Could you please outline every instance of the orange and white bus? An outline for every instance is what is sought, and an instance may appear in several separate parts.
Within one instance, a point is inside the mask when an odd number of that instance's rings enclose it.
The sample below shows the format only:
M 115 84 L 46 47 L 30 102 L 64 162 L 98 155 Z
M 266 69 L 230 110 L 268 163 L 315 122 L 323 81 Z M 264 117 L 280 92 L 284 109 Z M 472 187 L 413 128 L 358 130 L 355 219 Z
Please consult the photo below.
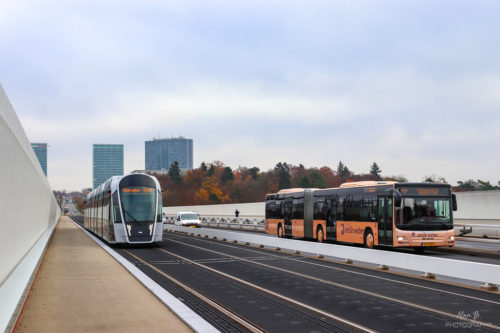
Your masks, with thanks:
M 296 237 L 315 239 L 319 242 L 330 240 L 341 242 L 363 244 L 368 248 L 380 245 L 396 247 L 411 247 L 421 251 L 424 247 L 454 246 L 453 212 L 457 209 L 456 197 L 451 192 L 450 184 L 428 183 L 401 183 L 386 181 L 362 181 L 342 184 L 339 188 L 321 189 L 304 189 L 300 188 L 283 190 L 266 196 L 266 233 L 276 234 L 280 237 Z

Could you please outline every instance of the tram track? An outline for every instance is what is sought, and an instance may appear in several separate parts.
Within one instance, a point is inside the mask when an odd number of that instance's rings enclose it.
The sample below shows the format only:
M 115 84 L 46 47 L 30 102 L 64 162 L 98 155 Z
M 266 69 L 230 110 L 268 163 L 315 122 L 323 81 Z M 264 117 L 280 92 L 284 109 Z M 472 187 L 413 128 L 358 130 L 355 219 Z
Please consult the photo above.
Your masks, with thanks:
M 442 322 L 446 323 L 455 322 L 463 322 L 470 327 L 480 327 L 484 329 L 500 330 L 496 316 L 500 298 L 496 295 L 482 292 L 486 298 L 482 298 L 435 288 L 414 285 L 414 287 L 421 287 L 429 293 L 440 293 L 437 298 L 442 298 L 446 294 L 453 298 L 447 300 L 450 304 L 454 303 L 451 308 L 465 309 L 456 312 L 438 308 L 440 305 L 439 303 L 434 306 L 428 306 L 402 299 L 408 295 L 403 295 L 399 298 L 383 295 L 381 293 L 371 292 L 361 288 L 355 288 L 346 284 L 337 283 L 305 274 L 298 273 L 293 271 L 277 267 L 277 262 L 271 263 L 263 263 L 261 259 L 246 259 L 241 255 L 235 256 L 224 252 L 208 249 L 207 242 L 230 248 L 236 248 L 240 251 L 252 251 L 252 253 L 264 253 L 259 249 L 250 249 L 243 247 L 226 243 L 211 240 L 189 237 L 194 241 L 202 243 L 205 246 L 196 246 L 187 241 L 188 236 L 180 235 L 174 235 L 174 238 L 170 236 L 167 241 L 176 243 L 183 246 L 221 256 L 218 265 L 224 265 L 224 257 L 233 259 L 233 263 L 238 262 L 255 266 L 259 266 L 263 269 L 269 271 L 281 272 L 281 276 L 294 276 L 300 279 L 306 279 L 317 285 L 329 285 L 336 288 L 341 288 L 355 294 L 364 296 L 364 298 L 375 299 L 379 302 L 395 304 L 400 308 L 405 307 L 414 311 L 418 311 L 430 317 L 434 317 L 438 316 Z M 469 312 L 473 313 L 480 311 L 482 315 L 487 315 L 483 320 L 476 320 L 470 316 L 460 315 Z M 381 279 L 393 283 L 400 283 L 402 282 L 389 279 Z M 473 306 L 478 306 L 472 309 L 467 303 L 476 302 Z M 210 265 L 212 269 L 218 263 L 215 261 Z M 294 261 L 293 257 L 292 259 L 283 260 L 283 262 Z M 173 239 L 180 236 L 182 241 Z M 202 260 L 209 262 L 205 259 L 197 259 L 198 262 Z M 481 292 L 467 290 L 467 292 Z M 493 324 L 489 321 L 494 318 Z M 227 269 L 222 272 L 227 274 Z M 409 285 L 403 282 L 402 285 Z M 413 280 L 420 281 L 418 278 Z M 190 251 L 184 251 L 185 254 Z M 305 261 L 301 264 L 307 264 Z M 445 288 L 451 288 L 449 285 Z M 421 281 L 427 283 L 429 281 Z
M 154 271 L 170 281 L 174 281 L 180 287 L 211 305 L 251 332 L 267 331 L 276 331 L 277 329 L 289 332 L 315 331 L 320 332 L 376 332 L 370 329 L 342 319 L 334 315 L 302 305 L 292 300 L 283 299 L 280 295 L 267 291 L 260 287 L 235 278 L 229 275 L 225 275 L 213 270 L 208 269 L 213 275 L 206 274 L 207 267 L 161 248 L 159 249 L 129 249 L 119 251 L 126 254 L 138 268 L 142 270 L 146 267 Z M 238 312 L 231 308 L 231 302 L 234 309 L 234 302 L 215 290 L 210 291 L 200 285 L 196 286 L 203 291 L 195 290 L 192 286 L 194 277 L 203 273 L 203 278 L 229 290 L 233 299 L 246 299 L 249 305 L 241 304 Z M 166 254 L 169 258 L 177 258 L 177 264 L 189 268 L 189 276 L 179 274 L 177 269 L 177 275 L 183 277 L 185 281 L 180 281 L 178 277 L 173 277 L 172 272 L 166 273 L 164 268 L 175 265 L 172 260 L 151 260 L 158 257 L 159 251 L 164 259 Z M 264 309 L 266 313 L 253 311 L 252 306 Z M 226 328 L 218 327 L 222 331 L 227 332 Z M 279 321 L 273 320 L 275 315 Z M 163 285 L 162 281 L 156 281 Z

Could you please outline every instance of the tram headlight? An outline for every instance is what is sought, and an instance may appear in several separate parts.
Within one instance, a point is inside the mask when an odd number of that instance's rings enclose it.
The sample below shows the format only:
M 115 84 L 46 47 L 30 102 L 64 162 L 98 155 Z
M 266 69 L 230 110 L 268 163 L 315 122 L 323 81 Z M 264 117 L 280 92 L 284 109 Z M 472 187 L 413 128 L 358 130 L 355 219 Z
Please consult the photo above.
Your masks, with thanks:
M 449 236 L 449 240 L 452 241 L 456 240 L 455 239 L 455 237 L 453 236 Z
M 131 225 L 129 224 L 127 224 L 128 235 L 130 236 L 131 234 Z
M 398 235 L 397 240 L 401 242 L 403 241 L 406 241 L 407 237 L 406 239 L 406 236 L 399 236 Z
M 151 236 L 153 232 L 153 224 L 149 224 L 149 228 L 150 234 Z

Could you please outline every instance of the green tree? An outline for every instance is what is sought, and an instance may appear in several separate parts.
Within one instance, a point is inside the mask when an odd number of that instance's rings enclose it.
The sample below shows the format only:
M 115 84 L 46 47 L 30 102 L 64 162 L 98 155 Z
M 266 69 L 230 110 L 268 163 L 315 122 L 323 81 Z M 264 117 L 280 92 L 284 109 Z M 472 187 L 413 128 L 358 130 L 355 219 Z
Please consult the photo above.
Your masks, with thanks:
M 215 168 L 213 164 L 210 164 L 210 167 L 208 169 L 207 175 L 210 177 L 214 175 L 215 173 Z
M 256 180 L 258 178 L 258 174 L 260 171 L 261 170 L 257 167 L 253 167 L 249 169 L 249 172 L 252 178 L 252 179 Z
M 279 162 L 276 166 L 275 165 L 274 171 L 278 179 L 278 186 L 279 190 L 289 188 L 291 187 L 291 182 L 290 167 L 286 162 L 284 163 Z
M 174 163 L 172 163 L 169 169 L 168 174 L 171 180 L 175 182 L 176 183 L 180 183 L 182 182 L 182 178 L 180 172 L 179 164 L 176 160 Z
M 377 179 L 381 179 L 381 177 L 380 175 L 382 171 L 376 163 L 377 162 L 373 162 L 373 163 L 370 169 L 370 174 L 376 177 Z
M 351 175 L 351 172 L 340 160 L 337 169 L 337 175 L 339 175 L 342 179 L 344 181 L 348 179 Z
M 315 170 L 314 170 L 309 173 L 309 177 L 311 185 L 311 187 L 316 188 L 324 188 L 326 187 L 326 183 L 322 175 L 319 171 Z
M 232 169 L 229 167 L 225 167 L 221 176 L 221 183 L 224 183 L 230 180 L 232 180 L 234 179 L 234 175 Z
M 200 166 L 200 168 L 201 170 L 206 172 L 208 169 L 208 168 L 205 162 L 203 161 Z

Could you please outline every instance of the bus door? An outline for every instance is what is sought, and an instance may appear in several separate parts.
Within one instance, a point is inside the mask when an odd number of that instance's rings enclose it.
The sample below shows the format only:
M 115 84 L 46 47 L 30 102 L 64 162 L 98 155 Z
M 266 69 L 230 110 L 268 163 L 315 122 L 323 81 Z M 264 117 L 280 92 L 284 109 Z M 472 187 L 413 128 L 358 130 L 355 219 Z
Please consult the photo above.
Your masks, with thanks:
M 292 204 L 293 200 L 291 199 L 287 199 L 283 202 L 284 210 L 283 208 L 284 228 L 284 236 L 287 237 L 291 237 L 292 235 L 292 223 L 291 219 L 292 215 Z
M 337 209 L 337 198 L 333 197 L 328 197 L 326 200 L 325 205 L 326 213 L 325 215 L 326 217 L 327 235 L 336 238 L 336 231 Z
M 391 196 L 379 196 L 378 199 L 378 240 L 379 244 L 393 244 L 392 220 L 393 220 L 393 200 Z

